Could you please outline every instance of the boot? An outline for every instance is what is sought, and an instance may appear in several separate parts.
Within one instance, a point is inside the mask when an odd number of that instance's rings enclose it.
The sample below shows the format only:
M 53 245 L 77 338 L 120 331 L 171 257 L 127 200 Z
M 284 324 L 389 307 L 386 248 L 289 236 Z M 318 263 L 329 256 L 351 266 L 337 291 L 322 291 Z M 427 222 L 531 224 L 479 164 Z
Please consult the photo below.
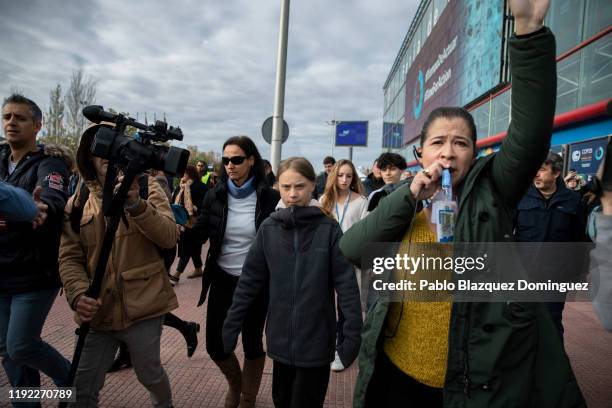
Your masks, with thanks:
M 174 286 L 179 283 L 180 275 L 181 275 L 183 271 L 179 271 L 177 268 L 172 274 L 172 272 L 168 274 L 171 285 Z
M 241 394 L 240 403 L 240 408 L 255 408 L 256 399 L 259 389 L 265 362 L 265 355 L 255 359 L 244 359 L 242 378 Z
M 203 272 L 202 267 L 197 267 L 199 268 L 195 268 L 187 277 L 189 279 L 196 278 L 202 276 Z
M 229 388 L 226 395 L 224 407 L 227 408 L 235 408 L 239 407 L 241 387 L 241 370 L 236 356 L 233 352 L 230 357 L 221 361 L 214 361 L 221 370 L 228 382 Z
M 197 334 L 200 330 L 200 324 L 193 322 L 187 322 L 187 326 L 185 331 L 181 331 L 184 337 L 187 344 L 187 348 L 188 358 L 191 358 L 195 352 L 198 345 L 198 339 Z
M 131 358 L 127 347 L 124 343 L 120 343 L 119 353 L 115 360 L 107 372 L 110 373 L 125 369 L 132 367 Z

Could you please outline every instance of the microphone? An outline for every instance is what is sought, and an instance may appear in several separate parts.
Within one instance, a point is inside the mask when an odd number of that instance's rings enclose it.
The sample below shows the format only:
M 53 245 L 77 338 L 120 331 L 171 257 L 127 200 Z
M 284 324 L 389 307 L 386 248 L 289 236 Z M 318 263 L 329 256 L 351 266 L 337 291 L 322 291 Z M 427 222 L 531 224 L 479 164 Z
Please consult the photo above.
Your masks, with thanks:
M 90 121 L 94 123 L 99 123 L 103 121 L 110 122 L 115 122 L 118 116 L 109 112 L 104 111 L 103 106 L 97 105 L 90 105 L 83 108 L 82 112 L 85 117 Z

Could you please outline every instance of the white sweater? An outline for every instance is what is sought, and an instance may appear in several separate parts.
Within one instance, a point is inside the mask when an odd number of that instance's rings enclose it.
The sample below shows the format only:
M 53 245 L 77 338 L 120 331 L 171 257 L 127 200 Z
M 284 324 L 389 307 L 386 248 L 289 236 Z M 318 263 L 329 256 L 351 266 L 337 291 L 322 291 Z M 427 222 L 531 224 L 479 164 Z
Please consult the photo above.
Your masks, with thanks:
M 225 232 L 221 248 L 221 252 L 217 260 L 217 264 L 222 270 L 231 275 L 236 276 L 240 276 L 245 259 L 256 234 L 255 221 L 255 215 L 257 200 L 257 194 L 254 192 L 246 197 L 239 200 L 228 194 L 228 213 Z
M 346 207 L 345 203 L 338 204 L 332 208 L 332 213 L 339 225 L 342 220 L 341 226 L 340 224 L 343 233 L 347 231 L 354 224 L 367 216 L 368 200 L 364 197 L 353 192 L 351 194 L 351 200 Z M 322 203 L 323 195 L 320 199 Z M 356 196 L 358 198 L 352 198 Z

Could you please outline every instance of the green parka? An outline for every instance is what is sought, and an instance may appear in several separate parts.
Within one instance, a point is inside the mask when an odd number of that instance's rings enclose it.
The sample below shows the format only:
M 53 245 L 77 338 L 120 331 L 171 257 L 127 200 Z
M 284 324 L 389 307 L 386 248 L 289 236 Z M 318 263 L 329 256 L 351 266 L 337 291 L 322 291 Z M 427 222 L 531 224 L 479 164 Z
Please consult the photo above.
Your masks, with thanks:
M 561 342 L 552 321 L 540 303 L 454 303 L 452 307 L 448 344 L 448 362 L 444 388 L 444 407 L 577 407 L 585 404 Z M 527 189 L 549 150 L 555 106 L 556 84 L 555 39 L 551 31 L 545 28 L 536 33 L 520 37 L 513 36 L 509 41 L 510 65 L 513 81 L 511 106 L 512 120 L 500 151 L 495 154 L 476 160 L 457 190 L 459 205 L 455 234 L 456 242 L 503 242 L 512 240 L 512 216 L 519 201 Z M 340 243 L 341 250 L 353 263 L 359 264 L 366 247 L 371 243 L 399 241 L 407 231 L 416 204 L 407 184 L 382 200 L 375 210 L 345 233 Z M 354 407 L 363 407 L 367 388 L 372 375 L 377 354 L 381 349 L 383 339 L 381 335 L 389 305 L 385 298 L 379 298 L 368 312 L 362 333 L 362 343 L 359 356 L 359 372 L 354 397 Z

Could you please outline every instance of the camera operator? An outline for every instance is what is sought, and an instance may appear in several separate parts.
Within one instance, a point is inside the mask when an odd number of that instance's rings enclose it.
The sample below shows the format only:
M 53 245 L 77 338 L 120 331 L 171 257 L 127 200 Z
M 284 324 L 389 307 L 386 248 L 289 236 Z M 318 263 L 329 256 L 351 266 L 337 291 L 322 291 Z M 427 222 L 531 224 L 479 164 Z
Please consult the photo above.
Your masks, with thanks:
M 164 314 L 178 307 L 177 299 L 167 277 L 163 259 L 156 248 L 172 248 L 177 242 L 176 225 L 166 196 L 155 178 L 148 177 L 148 200 L 140 198 L 138 178 L 131 185 L 124 208 L 125 219 L 120 223 L 105 273 L 99 299 L 90 298 L 86 294 L 95 270 L 105 233 L 106 223 L 102 207 L 102 192 L 109 162 L 90 153 L 95 132 L 107 124 L 91 126 L 82 135 L 77 154 L 77 167 L 90 193 L 82 209 L 79 231 L 75 231 L 70 221 L 70 213 L 74 211 L 73 203 L 78 201 L 78 193 L 68 201 L 60 250 L 60 273 L 69 304 L 76 313 L 77 323 L 90 322 L 91 330 L 86 340 L 75 380 L 77 402 L 73 406 L 97 406 L 99 392 L 104 383 L 105 374 L 111 365 L 120 342 L 126 343 L 131 353 L 131 359 L 139 381 L 149 390 L 154 407 L 171 407 L 171 391 L 169 381 L 160 361 L 160 339 Z
M 0 236 L 0 351 L 3 365 L 11 385 L 15 387 L 40 387 L 39 370 L 51 377 L 56 385 L 62 386 L 68 378 L 70 363 L 56 350 L 41 339 L 42 328 L 60 287 L 57 258 L 61 229 L 62 213 L 67 200 L 68 168 L 69 158 L 53 156 L 63 154 L 61 150 L 52 151 L 51 146 L 37 146 L 35 137 L 42 126 L 42 111 L 33 101 L 18 94 L 13 94 L 4 100 L 2 108 L 2 126 L 8 144 L 0 145 L 0 179 L 11 185 L 19 187 L 31 194 L 37 189 L 35 194 L 37 211 L 34 221 L 28 219 L 23 222 L 12 221 L 7 217 Z

